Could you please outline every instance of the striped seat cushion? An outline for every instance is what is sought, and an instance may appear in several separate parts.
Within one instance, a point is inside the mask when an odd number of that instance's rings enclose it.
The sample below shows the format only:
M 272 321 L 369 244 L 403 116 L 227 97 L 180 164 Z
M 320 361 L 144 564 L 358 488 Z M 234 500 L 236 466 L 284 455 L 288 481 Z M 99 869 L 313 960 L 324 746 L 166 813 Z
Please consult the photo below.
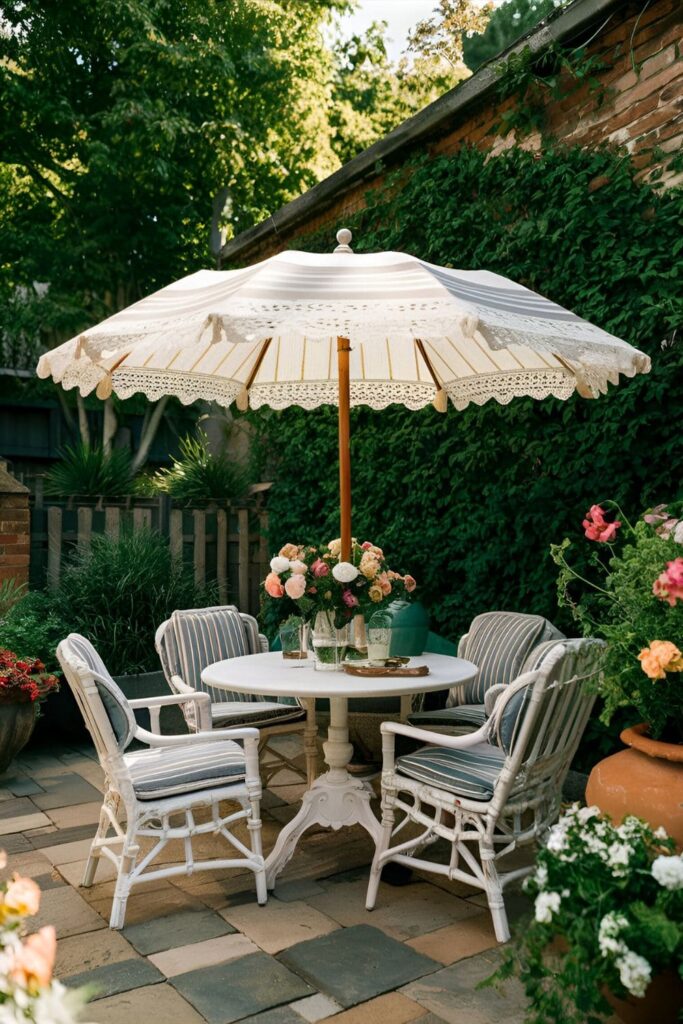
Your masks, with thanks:
M 482 704 L 487 690 L 491 685 L 508 684 L 521 674 L 522 667 L 531 650 L 544 641 L 563 638 L 562 634 L 547 620 L 540 616 L 511 612 L 491 612 L 476 616 L 471 625 L 465 646 L 460 655 L 477 665 L 479 670 L 475 679 L 464 687 L 451 691 L 446 705 L 467 704 Z
M 408 723 L 423 728 L 431 726 L 441 727 L 466 725 L 477 728 L 484 724 L 487 719 L 484 704 L 465 704 L 447 708 L 413 713 L 408 718 Z
M 123 755 L 130 774 L 136 796 L 141 800 L 151 800 L 204 789 L 225 786 L 241 781 L 245 776 L 245 761 L 243 748 L 231 740 L 212 743 L 155 748 L 127 753 Z
M 305 718 L 306 712 L 301 706 L 284 704 L 264 700 L 250 702 L 240 701 L 215 703 L 211 708 L 213 726 L 244 725 L 258 726 L 267 724 L 273 725 Z
M 396 766 L 399 773 L 440 789 L 474 800 L 489 800 L 504 764 L 506 755 L 501 749 L 486 743 L 479 743 L 465 750 L 452 749 L 442 746 L 426 746 L 412 754 L 404 755 L 397 760 Z

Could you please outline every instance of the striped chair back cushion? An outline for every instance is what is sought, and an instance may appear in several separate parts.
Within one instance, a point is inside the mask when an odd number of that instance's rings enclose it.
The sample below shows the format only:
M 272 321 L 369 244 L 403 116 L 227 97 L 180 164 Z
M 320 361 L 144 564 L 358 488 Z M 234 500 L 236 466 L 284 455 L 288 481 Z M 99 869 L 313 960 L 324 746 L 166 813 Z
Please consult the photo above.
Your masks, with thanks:
M 256 626 L 256 647 L 250 647 L 250 637 L 240 612 L 226 608 L 185 611 L 177 610 L 172 613 L 167 631 L 166 644 L 175 650 L 168 650 L 168 661 L 184 682 L 195 689 L 209 693 L 213 703 L 227 701 L 250 701 L 257 699 L 252 695 L 225 690 L 205 685 L 201 678 L 202 670 L 212 663 L 250 654 L 258 650 L 258 630 Z
M 92 673 L 94 682 L 120 749 L 124 750 L 132 740 L 136 727 L 136 721 L 127 699 L 108 671 L 103 661 L 89 640 L 78 634 L 70 634 L 66 641 L 76 658 L 83 662 Z
M 461 655 L 478 666 L 479 671 L 475 679 L 462 690 L 453 690 L 446 705 L 453 706 L 458 703 L 474 704 L 483 703 L 485 694 L 489 687 L 500 684 L 507 685 L 520 675 L 524 664 L 532 649 L 545 641 L 562 639 L 563 635 L 547 620 L 541 616 L 499 611 L 478 615 L 471 624 L 465 648 Z

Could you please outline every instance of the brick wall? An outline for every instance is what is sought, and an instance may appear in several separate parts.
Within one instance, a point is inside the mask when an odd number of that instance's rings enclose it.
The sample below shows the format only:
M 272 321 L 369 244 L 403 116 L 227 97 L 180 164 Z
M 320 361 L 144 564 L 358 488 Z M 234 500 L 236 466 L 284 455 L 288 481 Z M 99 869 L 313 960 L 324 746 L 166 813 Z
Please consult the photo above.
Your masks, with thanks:
M 544 137 L 586 147 L 607 145 L 627 153 L 644 178 L 657 171 L 667 187 L 683 183 L 683 174 L 663 169 L 673 154 L 683 150 L 683 21 L 681 0 L 624 0 L 599 24 L 587 46 L 587 53 L 603 58 L 607 68 L 595 75 L 603 88 L 591 91 L 587 84 L 577 90 L 575 80 L 567 78 L 565 98 L 546 105 Z M 537 151 L 543 141 L 538 133 L 517 138 L 514 132 L 499 133 L 502 112 L 515 104 L 513 98 L 501 102 L 493 92 L 488 98 L 461 110 L 426 147 L 431 154 L 456 153 L 462 145 L 474 145 L 495 155 L 514 145 Z M 346 218 L 364 207 L 366 191 L 382 182 L 381 172 L 341 191 L 326 209 L 313 210 L 302 226 L 301 222 L 288 231 L 282 226 L 263 240 L 241 248 L 238 259 L 241 266 L 287 248 L 296 248 L 296 239 L 330 225 L 330 229 L 342 226 Z M 414 156 L 415 148 L 404 148 L 392 169 Z
M 16 579 L 18 583 L 28 583 L 29 570 L 30 530 L 29 491 L 8 472 L 6 464 L 0 460 L 0 584 L 6 579 Z

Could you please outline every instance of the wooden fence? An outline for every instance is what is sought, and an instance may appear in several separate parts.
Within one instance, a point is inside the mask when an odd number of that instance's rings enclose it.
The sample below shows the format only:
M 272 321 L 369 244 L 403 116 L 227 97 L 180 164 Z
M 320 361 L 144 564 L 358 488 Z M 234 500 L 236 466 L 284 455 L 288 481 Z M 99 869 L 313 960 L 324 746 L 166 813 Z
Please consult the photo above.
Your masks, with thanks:
M 259 606 L 259 584 L 268 571 L 267 512 L 256 502 L 248 506 L 226 506 L 204 510 L 175 507 L 167 497 L 147 499 L 131 499 L 123 503 L 59 501 L 43 502 L 38 494 L 32 503 L 31 522 L 30 583 L 32 587 L 57 587 L 64 562 L 75 549 L 89 550 L 93 535 L 102 534 L 116 538 L 125 529 L 135 530 L 152 528 L 167 536 L 173 556 L 194 567 L 194 578 L 198 585 L 215 583 L 220 603 L 234 603 L 242 610 L 257 614 Z

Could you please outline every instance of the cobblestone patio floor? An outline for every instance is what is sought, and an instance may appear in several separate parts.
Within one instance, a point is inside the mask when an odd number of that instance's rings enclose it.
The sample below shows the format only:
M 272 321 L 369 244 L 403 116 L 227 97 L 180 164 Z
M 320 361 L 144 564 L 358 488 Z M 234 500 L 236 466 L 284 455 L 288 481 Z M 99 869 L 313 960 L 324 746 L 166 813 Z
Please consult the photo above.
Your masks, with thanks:
M 97 986 L 97 994 L 83 1018 L 93 1024 L 228 1024 L 239 1020 L 256 1024 L 301 1024 L 333 1019 L 336 1024 L 439 1024 L 522 1024 L 525 1000 L 517 983 L 508 983 L 504 991 L 475 989 L 477 982 L 492 972 L 498 955 L 489 915 L 476 891 L 444 881 L 442 886 L 415 874 L 406 886 L 381 885 L 376 909 L 369 914 L 363 907 L 372 843 L 360 827 L 336 833 L 311 829 L 304 838 L 265 907 L 256 904 L 250 872 L 208 872 L 150 883 L 135 889 L 128 903 L 125 929 L 116 933 L 108 928 L 114 877 L 113 866 L 104 859 L 91 889 L 79 887 L 101 800 L 102 774 L 91 747 L 85 745 L 46 752 L 43 747 L 23 752 L 0 781 L 0 845 L 9 855 L 8 869 L 32 876 L 43 890 L 40 914 L 31 925 L 54 924 L 58 935 L 57 976 L 68 984 Z M 282 773 L 263 797 L 263 838 L 266 852 L 272 848 L 282 823 L 290 819 L 303 790 L 294 773 Z M 508 904 L 514 917 L 524 899 L 513 893 Z M 216 838 L 200 842 L 199 853 L 207 856 Z

